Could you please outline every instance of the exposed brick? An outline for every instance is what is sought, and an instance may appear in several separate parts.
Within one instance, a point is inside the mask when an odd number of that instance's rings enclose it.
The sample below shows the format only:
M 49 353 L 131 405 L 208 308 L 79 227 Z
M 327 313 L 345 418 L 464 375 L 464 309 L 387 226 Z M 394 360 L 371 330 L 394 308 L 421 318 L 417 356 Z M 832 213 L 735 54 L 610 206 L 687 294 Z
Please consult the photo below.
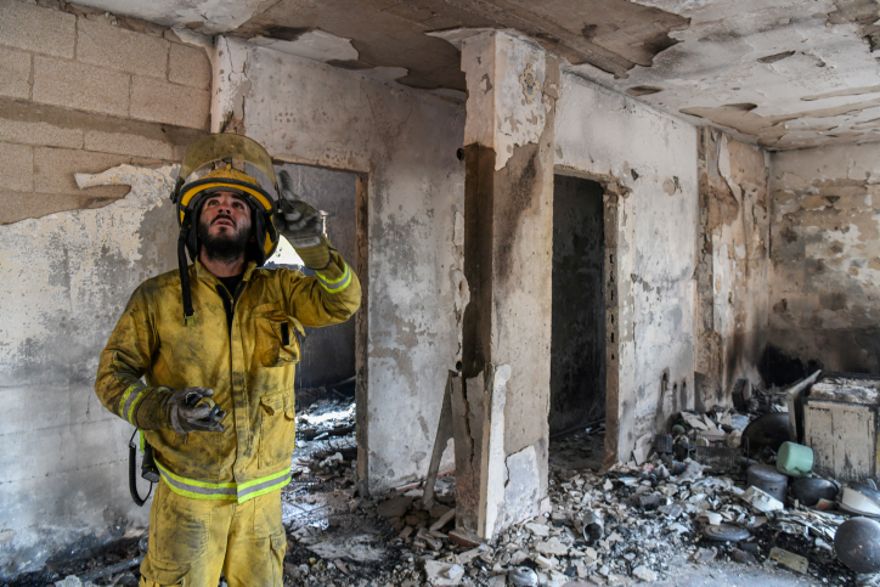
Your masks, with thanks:
M 176 43 L 172 43 L 169 60 L 169 68 L 168 79 L 172 82 L 203 89 L 210 89 L 212 74 L 210 61 L 204 49 Z
M 17 143 L 41 146 L 50 146 L 80 148 L 83 144 L 83 133 L 80 129 L 57 126 L 47 122 L 10 119 L 5 117 L 7 113 L 0 108 L 0 140 Z
M 33 101 L 120 116 L 127 115 L 128 110 L 130 75 L 123 73 L 80 63 L 59 60 L 46 57 L 34 56 L 34 80 Z
M 89 150 L 123 154 L 168 160 L 172 159 L 172 145 L 166 141 L 137 134 L 120 132 L 86 131 L 85 136 L 85 148 Z
M 169 46 L 169 42 L 159 37 L 127 30 L 110 24 L 102 20 L 92 20 L 81 18 L 78 26 L 76 56 L 79 61 L 104 67 L 165 79 Z
M 0 5 L 0 44 L 54 56 L 72 58 L 74 54 L 76 31 L 76 19 L 74 15 L 55 10 L 21 2 L 17 0 L 1 0 Z
M 77 111 L 57 106 L 0 97 L 0 141 L 43 146 L 65 147 L 83 149 L 85 132 L 99 133 L 90 137 L 88 150 L 109 153 L 118 152 L 122 154 L 143 155 L 153 161 L 160 157 L 167 161 L 179 161 L 183 149 L 206 133 L 202 130 L 109 116 L 102 114 Z M 128 140 L 138 143 L 135 147 L 118 145 L 119 140 Z M 140 164 L 148 164 L 139 159 Z
M 6 48 L 0 48 L 0 95 L 9 97 L 26 99 L 30 97 L 31 53 Z
M 0 143 L 0 167 L 3 171 L 3 187 L 10 190 L 21 191 L 34 190 L 34 156 L 32 147 L 28 146 L 9 143 Z
M 210 108 L 210 91 L 158 81 L 154 79 L 133 75 L 131 97 L 131 118 L 148 120 L 192 128 L 204 129 L 208 127 Z
M 90 194 L 48 194 L 29 192 L 0 191 L 0 225 L 7 224 L 30 218 L 38 218 L 50 214 L 63 211 L 87 208 L 98 208 L 106 205 L 125 195 L 130 189 L 126 186 L 108 186 L 89 190 Z

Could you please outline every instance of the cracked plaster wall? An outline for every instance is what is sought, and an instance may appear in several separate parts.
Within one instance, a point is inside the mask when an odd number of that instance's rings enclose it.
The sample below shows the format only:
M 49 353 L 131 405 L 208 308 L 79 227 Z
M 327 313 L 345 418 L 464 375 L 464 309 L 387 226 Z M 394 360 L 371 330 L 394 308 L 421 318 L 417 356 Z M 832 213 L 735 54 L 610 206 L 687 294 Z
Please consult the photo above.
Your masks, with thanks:
M 360 311 L 368 313 L 367 406 L 362 406 L 367 443 L 366 472 L 370 490 L 380 491 L 427 473 L 447 376 L 459 357 L 463 284 L 462 268 L 464 167 L 455 155 L 462 142 L 464 109 L 439 98 L 366 78 L 362 75 L 232 39 L 220 39 L 221 62 L 236 64 L 233 70 L 220 66 L 215 84 L 215 100 L 242 113 L 241 128 L 280 159 L 367 174 L 369 239 L 366 281 L 368 304 Z M 229 114 L 221 111 L 215 114 L 223 121 Z
M 483 398 L 481 426 L 473 432 L 475 446 L 484 443 L 471 457 L 483 473 L 478 486 L 456 486 L 457 497 L 479 491 L 483 509 L 478 512 L 458 512 L 457 520 L 480 536 L 490 537 L 505 527 L 538 514 L 547 493 L 547 464 L 550 367 L 552 252 L 553 128 L 559 71 L 557 60 L 533 42 L 506 32 L 477 32 L 462 41 L 462 64 L 469 86 L 465 135 L 465 156 L 467 164 L 465 269 L 470 287 L 470 303 L 466 309 L 463 370 L 469 395 L 476 386 L 476 396 Z M 477 519 L 462 519 L 475 513 Z
M 0 330 L 0 394 L 5 408 L 0 415 L 0 479 L 0 578 L 39 568 L 48 558 L 62 551 L 68 557 L 88 554 L 88 549 L 146 524 L 148 510 L 135 507 L 127 491 L 127 443 L 133 428 L 103 408 L 93 390 L 99 352 L 134 288 L 144 279 L 174 266 L 176 233 L 173 210 L 167 196 L 173 185 L 170 166 L 154 170 L 123 165 L 98 175 L 85 177 L 83 186 L 132 185 L 129 194 L 100 209 L 66 211 L 0 226 L 0 304 L 4 309 Z
M 667 417 L 680 410 L 694 407 L 694 339 L 696 243 L 698 216 L 697 153 L 696 128 L 571 74 L 563 74 L 556 118 L 556 163 L 558 170 L 598 180 L 610 193 L 618 192 L 616 222 L 617 244 L 613 260 L 618 281 L 612 288 L 617 298 L 616 331 L 619 335 L 616 374 L 619 392 L 607 412 L 619 418 L 619 429 L 608 428 L 606 444 L 617 459 L 627 460 L 634 448 L 652 438 L 656 425 L 665 425 Z
M 769 247 L 770 237 L 768 180 L 769 170 L 765 153 L 759 148 L 739 142 L 714 129 L 701 128 L 699 134 L 700 235 L 698 245 L 699 264 L 697 272 L 699 305 L 696 326 L 697 337 L 696 362 L 697 407 L 707 409 L 713 405 L 730 405 L 732 387 L 738 378 L 745 378 L 760 384 L 757 368 L 766 341 L 769 306 Z
M 880 373 L 880 232 L 880 144 L 866 144 L 820 148 L 773 154 L 771 162 L 772 225 L 771 246 L 772 280 L 769 342 L 787 354 L 805 361 L 817 359 L 826 369 Z

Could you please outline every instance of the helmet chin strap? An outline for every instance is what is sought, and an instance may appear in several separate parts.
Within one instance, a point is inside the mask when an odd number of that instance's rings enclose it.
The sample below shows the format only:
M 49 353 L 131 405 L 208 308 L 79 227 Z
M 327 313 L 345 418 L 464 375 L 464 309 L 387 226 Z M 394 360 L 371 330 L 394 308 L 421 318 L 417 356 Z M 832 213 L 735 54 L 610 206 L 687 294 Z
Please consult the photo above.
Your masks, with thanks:
M 191 213 L 188 209 L 184 215 L 184 219 L 178 240 L 178 261 L 181 283 L 184 320 L 184 325 L 189 325 L 192 321 L 194 314 L 190 284 L 187 257 L 187 234 L 193 229 L 187 230 L 183 228 L 191 224 Z

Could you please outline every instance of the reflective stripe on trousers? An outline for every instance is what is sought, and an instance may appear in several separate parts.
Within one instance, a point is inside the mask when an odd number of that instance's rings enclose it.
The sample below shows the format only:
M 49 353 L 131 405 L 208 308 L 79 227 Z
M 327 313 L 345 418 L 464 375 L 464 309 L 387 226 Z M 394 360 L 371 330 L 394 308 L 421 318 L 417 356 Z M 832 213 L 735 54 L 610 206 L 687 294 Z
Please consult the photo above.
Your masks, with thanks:
M 254 498 L 281 489 L 291 481 L 291 471 L 289 467 L 275 473 L 242 483 L 230 482 L 209 482 L 190 479 L 174 473 L 157 461 L 156 462 L 162 478 L 173 492 L 181 496 L 199 500 L 214 500 L 235 501 L 242 503 Z

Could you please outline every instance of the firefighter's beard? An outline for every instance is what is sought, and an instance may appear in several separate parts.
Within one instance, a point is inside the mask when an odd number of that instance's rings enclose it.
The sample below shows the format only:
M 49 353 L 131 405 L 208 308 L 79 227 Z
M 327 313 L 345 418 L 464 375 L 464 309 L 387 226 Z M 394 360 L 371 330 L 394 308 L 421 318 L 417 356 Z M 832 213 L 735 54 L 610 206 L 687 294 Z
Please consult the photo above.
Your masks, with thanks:
M 236 261 L 246 253 L 251 231 L 250 225 L 236 227 L 235 232 L 226 230 L 217 235 L 211 235 L 208 225 L 203 221 L 199 221 L 198 236 L 199 242 L 209 259 L 222 262 Z

